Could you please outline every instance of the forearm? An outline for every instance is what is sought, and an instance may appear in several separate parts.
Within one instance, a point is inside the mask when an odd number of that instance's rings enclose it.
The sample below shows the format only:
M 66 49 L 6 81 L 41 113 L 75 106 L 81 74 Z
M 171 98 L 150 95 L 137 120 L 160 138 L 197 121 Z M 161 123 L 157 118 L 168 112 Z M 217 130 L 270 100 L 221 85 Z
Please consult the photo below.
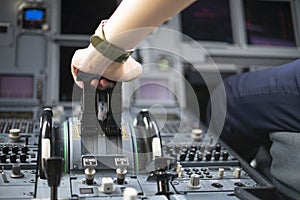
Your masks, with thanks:
M 132 49 L 153 30 L 164 22 L 169 18 L 175 15 L 196 0 L 123 0 L 117 9 L 114 13 L 109 19 L 104 28 L 105 35 L 107 40 L 111 43 L 123 49 Z

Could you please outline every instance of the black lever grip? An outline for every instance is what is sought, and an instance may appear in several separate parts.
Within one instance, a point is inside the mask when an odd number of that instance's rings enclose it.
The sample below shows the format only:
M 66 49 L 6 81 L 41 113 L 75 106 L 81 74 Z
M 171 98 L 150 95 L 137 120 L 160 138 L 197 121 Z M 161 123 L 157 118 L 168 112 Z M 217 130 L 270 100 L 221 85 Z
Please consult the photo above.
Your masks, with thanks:
M 48 184 L 51 189 L 51 200 L 55 200 L 59 199 L 56 197 L 58 196 L 57 189 L 60 184 L 60 181 L 62 176 L 64 163 L 64 159 L 60 157 L 52 157 L 45 159 L 45 161 L 47 180 Z
M 39 149 L 40 147 L 39 156 L 39 166 L 40 178 L 42 179 L 46 179 L 45 170 L 44 158 L 49 158 L 47 157 L 51 156 L 52 146 L 51 148 L 51 143 L 52 137 L 51 139 L 52 133 L 52 121 L 53 113 L 51 109 L 49 108 L 44 108 L 44 109 L 41 115 L 40 122 L 40 134 Z
M 64 163 L 64 159 L 60 157 L 52 157 L 45 159 L 45 164 L 46 174 L 49 187 L 50 186 L 59 186 L 61 178 L 63 171 Z

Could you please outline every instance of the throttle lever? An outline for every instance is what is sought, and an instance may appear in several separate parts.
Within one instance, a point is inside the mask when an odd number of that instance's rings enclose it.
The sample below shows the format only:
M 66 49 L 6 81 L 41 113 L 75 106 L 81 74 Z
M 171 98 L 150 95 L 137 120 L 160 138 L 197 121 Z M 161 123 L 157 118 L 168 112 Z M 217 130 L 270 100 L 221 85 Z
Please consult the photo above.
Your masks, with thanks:
M 89 85 L 93 79 L 95 79 L 99 80 L 104 79 L 108 81 L 113 82 L 115 85 L 116 83 L 116 81 L 111 81 L 113 80 L 108 79 L 97 74 L 93 74 L 80 71 L 78 71 L 76 80 L 79 81 L 83 81 L 84 85 L 83 87 L 93 87 Z M 104 90 L 99 90 L 102 91 Z M 107 88 L 106 90 L 108 90 Z
M 92 74 L 80 71 L 78 71 L 77 76 L 77 81 L 84 81 L 82 82 L 86 83 L 84 82 L 89 83 L 94 79 L 100 80 L 101 78 L 101 76 L 97 74 Z
M 94 136 L 98 135 L 98 133 L 104 134 L 101 130 L 101 128 L 98 121 L 96 117 L 97 108 L 96 95 L 96 88 L 90 85 L 90 82 L 94 79 L 100 80 L 101 76 L 100 75 L 87 73 L 80 71 L 79 70 L 77 76 L 76 80 L 79 81 L 83 81 L 82 105 L 81 122 L 81 127 L 82 135 L 83 137 L 88 136 Z
M 115 82 L 105 78 L 97 74 L 92 74 L 80 71 L 78 71 L 77 76 L 77 81 L 83 81 L 82 100 L 82 107 L 81 120 L 80 118 L 81 124 L 81 130 L 83 142 L 87 144 L 91 143 L 96 140 L 98 135 L 104 136 L 106 133 L 107 120 L 107 116 L 110 110 L 110 102 L 111 94 L 114 88 L 111 88 L 103 90 L 99 90 L 95 87 L 90 84 L 93 79 L 102 80 L 100 79 L 105 79 L 111 82 Z M 98 103 L 100 99 L 101 104 Z
M 89 113 L 98 112 L 98 107 L 100 111 L 98 114 L 98 120 L 103 121 L 106 117 L 106 111 L 109 109 L 104 109 L 105 105 L 103 105 L 102 106 L 103 102 L 109 103 L 111 103 L 107 101 L 107 95 L 111 93 L 112 93 L 113 88 L 108 88 L 104 90 L 99 90 L 96 88 L 90 85 L 91 81 L 95 79 L 99 80 L 104 79 L 113 83 L 116 84 L 116 82 L 108 79 L 97 74 L 93 74 L 87 73 L 80 71 L 78 71 L 77 77 L 77 81 L 83 81 L 83 100 L 82 98 L 83 113 Z M 102 103 L 99 107 L 98 105 L 98 100 L 102 101 Z M 109 104 L 105 106 L 107 107 L 107 108 L 111 106 Z M 95 94 L 99 94 L 97 96 L 97 100 Z
M 85 147 L 84 152 L 98 154 L 99 152 L 104 153 L 109 150 L 102 148 L 104 147 L 98 144 L 103 142 L 102 140 L 111 139 L 117 135 L 117 144 L 119 141 L 120 134 L 119 130 L 120 130 L 114 119 L 111 106 L 112 102 L 112 93 L 115 88 L 111 88 L 103 90 L 99 90 L 95 87 L 91 85 L 91 81 L 94 79 L 100 80 L 105 79 L 111 82 L 114 82 L 101 76 L 96 74 L 91 74 L 80 71 L 78 71 L 77 77 L 77 81 L 83 81 L 82 100 L 81 104 L 82 110 L 80 119 L 81 125 L 81 138 Z M 105 138 L 101 136 L 107 136 L 110 138 Z M 116 90 L 120 89 L 119 85 Z M 116 105 L 119 106 L 120 104 Z

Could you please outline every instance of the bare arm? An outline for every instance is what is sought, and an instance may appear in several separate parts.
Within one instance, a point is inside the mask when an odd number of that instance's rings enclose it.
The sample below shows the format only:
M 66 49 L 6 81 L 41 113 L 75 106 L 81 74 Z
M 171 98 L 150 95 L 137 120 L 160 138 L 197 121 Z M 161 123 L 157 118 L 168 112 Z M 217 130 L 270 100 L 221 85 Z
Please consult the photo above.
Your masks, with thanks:
M 171 17 L 175 15 L 196 0 L 123 0 L 104 26 L 103 31 L 108 42 L 122 49 L 127 50 L 135 48 L 141 40 L 142 40 L 157 27 Z M 124 63 L 114 62 L 100 53 L 91 44 L 87 48 L 81 49 L 76 51 L 72 59 L 71 70 L 74 79 L 76 80 L 77 71 L 81 70 L 88 73 L 98 74 L 111 80 L 118 81 L 129 81 L 139 76 L 142 72 L 142 66 L 131 57 Z M 94 82 L 94 84 L 101 88 L 110 87 L 112 84 L 102 79 L 100 82 Z M 99 26 L 95 32 L 96 34 L 102 31 L 102 26 Z M 75 82 L 79 85 L 81 83 Z
M 104 28 L 105 35 L 108 41 L 124 49 L 132 49 L 154 29 L 160 25 L 168 19 L 178 13 L 193 2 L 196 0 L 123 0 L 117 9 L 114 13 L 109 19 L 107 23 Z M 136 29 L 140 29 L 135 32 L 134 36 L 120 35 L 122 33 Z

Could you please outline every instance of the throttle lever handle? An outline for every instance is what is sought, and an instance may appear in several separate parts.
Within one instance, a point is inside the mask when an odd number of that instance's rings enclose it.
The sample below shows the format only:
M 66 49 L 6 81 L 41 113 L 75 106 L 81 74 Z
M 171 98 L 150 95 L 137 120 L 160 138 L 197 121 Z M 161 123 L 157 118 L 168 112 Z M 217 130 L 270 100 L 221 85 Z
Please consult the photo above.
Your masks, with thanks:
M 104 79 L 108 81 L 113 82 L 115 85 L 116 83 L 116 81 L 111 81 L 113 80 L 108 79 L 97 74 L 94 74 L 83 72 L 79 70 L 77 74 L 77 76 L 76 80 L 78 81 L 82 81 L 84 82 L 84 86 L 82 87 L 88 87 L 90 83 L 93 79 L 95 79 L 99 80 Z
M 98 135 L 98 133 L 104 134 L 101 130 L 105 130 L 104 126 L 101 122 L 101 126 L 97 118 L 98 108 L 98 100 L 100 99 L 106 101 L 107 101 L 107 95 L 109 95 L 110 94 L 112 90 L 110 89 L 103 90 L 99 90 L 93 86 L 89 85 L 93 79 L 101 80 L 99 79 L 105 79 L 109 81 L 112 81 L 105 78 L 100 76 L 101 75 L 86 73 L 87 72 L 78 71 L 76 80 L 79 81 L 83 81 L 82 105 L 81 124 L 81 128 L 84 133 L 85 136 Z M 105 118 L 107 117 L 102 117 Z
M 93 79 L 95 79 L 100 80 L 101 78 L 101 76 L 97 74 L 92 74 L 80 71 L 78 71 L 77 76 L 77 81 L 81 81 L 90 83 Z

